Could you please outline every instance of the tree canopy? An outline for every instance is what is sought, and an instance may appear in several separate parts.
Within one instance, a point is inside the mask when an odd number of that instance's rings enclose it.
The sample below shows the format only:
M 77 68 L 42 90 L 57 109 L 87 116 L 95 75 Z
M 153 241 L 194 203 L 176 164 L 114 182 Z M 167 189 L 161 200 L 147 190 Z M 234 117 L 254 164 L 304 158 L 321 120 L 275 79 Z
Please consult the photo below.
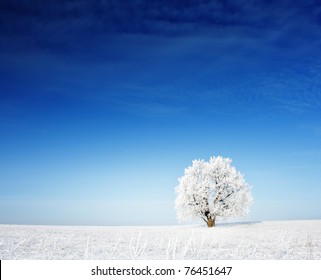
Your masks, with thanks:
M 252 197 L 249 186 L 245 181 L 243 175 L 231 165 L 232 159 L 219 157 L 211 157 L 209 161 L 199 160 L 194 160 L 191 166 L 185 169 L 184 175 L 179 180 L 179 184 L 176 188 L 177 197 L 175 203 L 178 219 L 181 221 L 197 218 L 202 218 L 207 224 L 210 227 L 214 226 L 217 217 L 227 218 L 232 217 L 243 217 L 247 215 L 252 201 Z

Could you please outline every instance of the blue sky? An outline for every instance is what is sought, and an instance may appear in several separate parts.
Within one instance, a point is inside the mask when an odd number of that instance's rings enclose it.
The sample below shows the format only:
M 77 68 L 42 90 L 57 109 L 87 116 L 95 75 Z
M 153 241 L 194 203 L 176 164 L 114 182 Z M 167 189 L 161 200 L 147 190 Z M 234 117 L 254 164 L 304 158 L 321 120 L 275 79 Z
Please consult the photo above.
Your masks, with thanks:
M 232 158 L 235 167 L 242 172 L 252 188 L 254 203 L 248 220 L 298 219 L 321 219 L 321 31 L 321 7 L 318 1 L 218 1 L 211 0 L 189 1 L 70 1 L 53 1 L 3 0 L 0 4 L 0 223 L 94 225 L 158 225 L 177 224 L 174 207 L 175 188 L 186 167 L 195 159 L 219 155 Z

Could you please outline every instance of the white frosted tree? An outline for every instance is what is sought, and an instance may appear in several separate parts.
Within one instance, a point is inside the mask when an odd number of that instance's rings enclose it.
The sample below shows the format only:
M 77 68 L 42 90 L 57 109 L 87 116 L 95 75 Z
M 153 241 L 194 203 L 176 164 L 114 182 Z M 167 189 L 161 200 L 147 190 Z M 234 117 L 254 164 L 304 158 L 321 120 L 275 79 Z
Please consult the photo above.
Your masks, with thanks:
M 214 227 L 217 217 L 225 218 L 242 217 L 247 215 L 253 199 L 248 185 L 245 181 L 243 175 L 231 165 L 232 159 L 219 157 L 211 157 L 209 161 L 199 160 L 194 160 L 191 166 L 185 169 L 185 173 L 179 180 L 179 184 L 176 188 L 176 198 L 175 205 L 179 221 L 183 221 L 196 218 L 201 218 L 206 222 L 208 227 Z

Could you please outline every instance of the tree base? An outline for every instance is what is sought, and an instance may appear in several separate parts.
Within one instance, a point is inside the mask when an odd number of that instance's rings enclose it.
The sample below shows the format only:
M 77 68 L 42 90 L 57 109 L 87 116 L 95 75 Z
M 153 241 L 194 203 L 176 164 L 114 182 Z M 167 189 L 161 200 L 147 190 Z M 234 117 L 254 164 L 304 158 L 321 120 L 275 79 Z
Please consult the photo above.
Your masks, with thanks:
M 208 219 L 207 222 L 207 226 L 210 227 L 214 227 L 215 225 L 215 219 Z

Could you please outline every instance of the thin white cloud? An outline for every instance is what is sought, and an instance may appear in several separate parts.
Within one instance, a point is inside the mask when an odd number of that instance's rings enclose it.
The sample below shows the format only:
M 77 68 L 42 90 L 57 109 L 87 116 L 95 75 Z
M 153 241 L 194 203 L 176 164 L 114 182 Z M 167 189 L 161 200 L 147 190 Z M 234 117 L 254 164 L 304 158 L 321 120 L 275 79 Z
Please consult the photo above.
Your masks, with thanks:
M 314 11 L 311 15 L 306 11 L 301 11 L 299 6 L 287 1 L 278 4 L 242 1 L 220 1 L 191 2 L 179 7 L 170 2 L 161 5 L 157 2 L 149 1 L 132 2 L 110 1 L 101 2 L 99 7 L 94 7 L 90 1 L 65 1 L 63 7 L 55 1 L 35 1 L 32 6 L 27 0 L 20 3 L 4 1 L 6 23 L 11 23 L 5 25 L 0 36 L 5 39 L 3 45 L 21 47 L 12 51 L 7 49 L 1 59 L 10 68 L 20 67 L 27 77 L 35 72 L 40 72 L 38 85 L 43 92 L 114 102 L 124 109 L 150 111 L 151 107 L 158 112 L 184 111 L 190 109 L 193 104 L 201 106 L 211 101 L 218 105 L 225 103 L 240 105 L 249 109 L 253 105 L 267 102 L 272 108 L 292 112 L 304 112 L 317 109 L 321 104 L 319 92 L 321 77 L 321 63 L 316 52 L 321 41 L 317 36 L 319 25 L 316 19 L 318 11 L 302 4 L 309 12 Z M 271 69 L 271 59 L 275 60 L 276 69 Z M 202 84 L 203 76 L 207 78 L 208 85 Z M 86 58 L 87 53 L 98 55 L 90 57 Z M 310 60 L 315 57 L 314 61 L 305 61 L 307 56 Z M 54 84 L 50 81 L 52 77 L 56 78 Z M 20 52 L 24 47 L 30 51 Z M 124 79 L 114 79 L 118 75 Z M 292 36 L 295 31 L 299 36 Z M 19 31 L 11 34 L 14 29 Z

